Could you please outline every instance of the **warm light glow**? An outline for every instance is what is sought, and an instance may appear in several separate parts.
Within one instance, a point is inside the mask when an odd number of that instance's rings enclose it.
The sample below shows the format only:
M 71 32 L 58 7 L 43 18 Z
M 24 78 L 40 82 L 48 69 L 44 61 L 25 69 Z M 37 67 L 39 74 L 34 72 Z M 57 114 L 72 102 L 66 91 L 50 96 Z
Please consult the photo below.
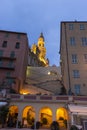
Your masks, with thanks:
M 21 89 L 23 90 L 20 90 L 20 94 L 26 95 L 29 94 L 29 91 L 25 89 Z
M 23 95 L 26 95 L 28 93 L 23 92 Z
M 26 126 L 31 126 L 32 125 L 35 118 L 35 110 L 32 106 L 28 106 L 26 107 L 25 107 L 23 111 L 22 118 L 24 120 L 24 124 L 28 125 Z
M 35 111 L 33 107 L 32 106 L 28 106 L 24 108 L 26 109 L 23 110 L 23 115 L 22 116 L 23 118 L 27 118 L 27 113 L 28 113 L 33 117 L 35 117 Z
M 10 114 L 18 113 L 18 107 L 16 106 L 10 106 L 9 110 Z
M 66 109 L 64 108 L 59 108 L 57 111 L 57 119 L 58 121 L 60 117 L 65 118 L 63 119 L 68 119 L 68 115 Z
M 52 122 L 52 112 L 50 108 L 49 107 L 45 107 L 41 109 L 40 112 L 40 121 L 44 118 L 46 118 L 48 120 L 48 124 L 49 126 Z
M 49 75 L 52 73 L 49 71 L 48 74 Z

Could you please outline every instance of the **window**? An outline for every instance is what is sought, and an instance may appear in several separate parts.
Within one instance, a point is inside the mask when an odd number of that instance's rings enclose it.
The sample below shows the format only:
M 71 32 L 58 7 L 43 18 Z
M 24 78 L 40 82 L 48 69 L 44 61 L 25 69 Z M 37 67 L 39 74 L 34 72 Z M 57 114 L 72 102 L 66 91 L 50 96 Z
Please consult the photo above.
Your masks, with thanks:
M 2 47 L 5 47 L 3 48 L 7 47 L 7 41 L 3 41 Z
M 75 84 L 74 86 L 76 96 L 77 95 L 81 94 L 80 93 L 80 84 Z
M 20 39 L 21 35 L 19 34 L 17 34 L 17 39 Z
M 10 77 L 10 72 L 7 72 L 6 75 L 6 77 Z
M 15 48 L 18 49 L 20 48 L 20 43 L 18 42 L 16 42 L 16 44 Z
M 13 50 L 10 54 L 10 57 L 13 58 L 15 57 L 15 52 Z
M 9 35 L 9 33 L 7 33 L 6 32 L 5 37 L 8 37 Z
M 80 30 L 84 30 L 85 28 L 84 24 L 80 24 Z
M 2 67 L 2 63 L 3 65 L 2 59 L 0 59 L 0 67 Z
M 82 37 L 81 41 L 82 39 L 82 46 L 87 46 L 87 38 L 86 37 Z
M 12 84 L 14 81 L 15 80 L 11 78 L 11 72 L 8 71 L 6 74 L 7 79 L 8 77 L 8 83 L 7 81 L 8 85 L 12 85 Z
M 12 79 L 8 79 L 8 85 L 13 85 L 11 84 L 15 81 Z
M 86 64 L 87 62 L 87 54 L 84 54 L 84 58 Z
M 71 46 L 75 46 L 76 45 L 75 40 L 75 38 L 74 37 L 70 37 L 70 44 Z
M 73 30 L 73 24 L 69 24 L 69 30 Z
M 77 54 L 72 54 L 72 63 L 75 64 L 77 63 Z
M 9 61 L 8 66 L 8 67 L 12 68 L 13 66 L 14 61 L 13 63 L 13 61 Z
M 3 50 L 0 50 L 0 56 L 3 56 Z
M 79 70 L 73 70 L 73 77 L 75 78 L 79 78 L 80 77 Z

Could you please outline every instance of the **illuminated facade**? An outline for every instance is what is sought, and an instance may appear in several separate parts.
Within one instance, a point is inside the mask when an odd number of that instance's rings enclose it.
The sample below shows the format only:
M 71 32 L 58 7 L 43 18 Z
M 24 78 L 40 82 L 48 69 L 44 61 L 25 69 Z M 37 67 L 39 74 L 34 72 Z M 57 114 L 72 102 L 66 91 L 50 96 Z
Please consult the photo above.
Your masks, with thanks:
M 44 57 L 46 57 L 46 53 L 45 42 L 44 38 L 43 33 L 41 33 L 39 38 L 38 39 L 37 45 L 35 44 L 32 45 L 31 51 L 35 54 L 37 55 L 39 60 L 44 63 L 45 66 L 48 66 L 49 64 L 49 60 Z M 39 53 L 38 51 L 39 49 Z
M 72 22 L 64 21 L 66 22 L 61 22 L 61 33 L 60 50 L 61 67 L 62 78 L 63 82 L 67 89 L 70 94 L 71 94 L 71 92 L 77 95 L 87 95 L 87 22 L 71 21 Z
M 39 53 L 39 49 L 37 48 L 38 49 L 34 52 L 31 51 L 31 48 L 29 48 L 28 55 L 28 66 L 36 67 L 40 67 L 43 66 L 44 67 L 45 66 L 44 62 L 40 61 L 40 59 L 38 57 Z M 35 44 L 35 46 L 36 46 L 36 45 Z M 35 54 L 35 52 L 36 52 L 36 53 Z

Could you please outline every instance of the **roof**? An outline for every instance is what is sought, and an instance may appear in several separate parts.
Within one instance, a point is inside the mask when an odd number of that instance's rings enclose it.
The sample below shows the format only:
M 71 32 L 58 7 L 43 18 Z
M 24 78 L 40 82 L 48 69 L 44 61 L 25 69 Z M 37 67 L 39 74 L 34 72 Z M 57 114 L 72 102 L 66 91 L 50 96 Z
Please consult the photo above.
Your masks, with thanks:
M 71 21 L 61 21 L 61 23 L 87 23 L 87 21 L 80 21 L 75 20 Z
M 27 35 L 27 33 L 21 32 L 10 31 L 4 30 L 0 30 L 0 32 L 12 33 L 14 33 L 19 34 L 17 33 Z
M 44 41 L 44 37 L 42 32 L 41 31 L 40 36 L 39 38 L 43 38 Z

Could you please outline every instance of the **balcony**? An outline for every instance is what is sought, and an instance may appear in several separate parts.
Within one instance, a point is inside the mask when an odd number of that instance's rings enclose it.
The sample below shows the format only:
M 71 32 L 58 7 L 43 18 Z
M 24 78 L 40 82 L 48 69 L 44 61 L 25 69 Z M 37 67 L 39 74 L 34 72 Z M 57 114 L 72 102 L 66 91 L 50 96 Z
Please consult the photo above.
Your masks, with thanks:
M 15 70 L 15 66 L 11 66 L 3 65 L 4 64 L 0 65 L 0 69 L 11 70 Z
M 12 75 L 10 76 L 6 76 L 6 79 L 17 79 L 17 77 Z
M 13 60 L 11 61 L 16 60 L 16 57 L 10 57 L 4 56 L 0 56 L 0 59 L 3 60 Z

